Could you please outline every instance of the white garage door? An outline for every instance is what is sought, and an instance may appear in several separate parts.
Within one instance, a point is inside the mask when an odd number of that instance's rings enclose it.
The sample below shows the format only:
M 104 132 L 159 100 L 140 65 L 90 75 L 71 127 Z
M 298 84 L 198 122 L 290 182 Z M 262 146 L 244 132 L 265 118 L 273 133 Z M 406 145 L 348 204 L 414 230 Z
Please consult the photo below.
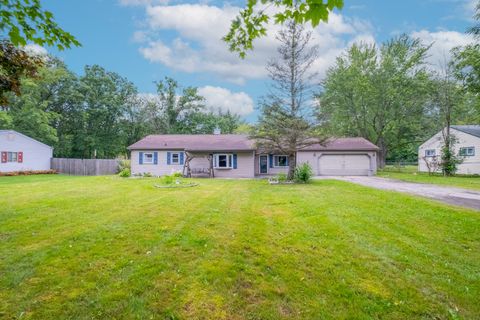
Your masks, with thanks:
M 370 168 L 370 158 L 365 154 L 334 154 L 330 155 L 323 155 L 320 157 L 318 162 L 319 166 L 319 171 L 318 171 L 320 175 L 368 175 Z

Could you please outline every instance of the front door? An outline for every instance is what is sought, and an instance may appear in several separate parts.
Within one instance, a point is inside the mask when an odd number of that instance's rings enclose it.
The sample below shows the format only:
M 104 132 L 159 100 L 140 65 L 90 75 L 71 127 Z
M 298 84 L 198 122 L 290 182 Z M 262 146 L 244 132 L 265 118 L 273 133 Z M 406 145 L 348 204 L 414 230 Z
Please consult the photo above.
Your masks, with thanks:
M 260 174 L 267 174 L 268 172 L 268 156 L 266 155 L 260 155 L 259 159 L 260 165 Z

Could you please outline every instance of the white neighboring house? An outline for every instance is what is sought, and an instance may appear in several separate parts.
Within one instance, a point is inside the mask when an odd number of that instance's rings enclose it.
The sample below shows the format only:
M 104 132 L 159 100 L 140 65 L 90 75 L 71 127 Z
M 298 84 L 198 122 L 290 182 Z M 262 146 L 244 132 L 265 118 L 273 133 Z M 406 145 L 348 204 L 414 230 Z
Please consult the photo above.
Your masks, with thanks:
M 451 129 L 451 134 L 455 136 L 456 140 L 454 147 L 454 152 L 463 158 L 463 162 L 458 167 L 457 174 L 480 174 L 480 125 L 454 125 L 450 127 Z M 440 161 L 441 155 L 441 150 L 443 143 L 442 131 L 440 131 L 420 146 L 418 152 L 418 170 L 421 172 L 429 172 L 426 162 L 432 163 L 435 159 Z M 441 171 L 440 167 L 437 171 Z
M 53 148 L 32 138 L 13 130 L 0 130 L 0 151 L 1 155 L 0 168 L 0 172 L 26 171 L 31 170 L 49 170 L 51 167 L 51 159 L 53 155 Z

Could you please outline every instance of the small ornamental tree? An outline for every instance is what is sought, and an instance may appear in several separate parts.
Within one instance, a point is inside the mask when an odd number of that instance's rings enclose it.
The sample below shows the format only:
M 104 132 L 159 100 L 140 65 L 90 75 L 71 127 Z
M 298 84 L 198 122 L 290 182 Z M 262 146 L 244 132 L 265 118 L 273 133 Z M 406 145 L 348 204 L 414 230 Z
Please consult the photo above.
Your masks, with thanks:
M 431 175 L 436 172 L 437 172 L 440 166 L 440 162 L 437 156 L 433 156 L 435 157 L 424 157 L 422 158 L 426 165 L 429 175 Z
M 452 119 L 454 119 L 455 113 L 458 109 L 461 101 L 462 93 L 461 87 L 453 76 L 452 63 L 445 61 L 441 71 L 435 75 L 433 83 L 434 84 L 432 92 L 432 101 L 436 106 L 438 110 L 439 121 L 444 123 L 444 127 L 442 131 L 442 135 L 443 143 L 441 153 L 441 158 L 440 165 L 444 176 L 451 176 L 455 174 L 458 168 L 458 164 L 462 163 L 462 158 L 456 155 L 454 149 L 456 138 L 451 131 Z
M 444 176 L 452 176 L 456 173 L 458 169 L 458 165 L 463 162 L 463 158 L 455 154 L 454 147 L 456 140 L 453 135 L 449 134 L 445 139 L 441 152 L 441 158 L 440 165 L 442 172 Z

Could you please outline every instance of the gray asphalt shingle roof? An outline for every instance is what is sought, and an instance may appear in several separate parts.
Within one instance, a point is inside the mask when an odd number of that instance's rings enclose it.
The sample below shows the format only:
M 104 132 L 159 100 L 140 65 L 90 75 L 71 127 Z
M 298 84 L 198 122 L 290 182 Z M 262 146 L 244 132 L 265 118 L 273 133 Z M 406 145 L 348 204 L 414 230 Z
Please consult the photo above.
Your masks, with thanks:
M 176 149 L 190 151 L 251 151 L 256 150 L 255 141 L 251 139 L 246 135 L 229 134 L 209 135 L 150 135 L 144 138 L 128 147 L 131 150 L 174 150 Z M 369 141 L 363 138 L 336 138 L 330 140 L 324 145 L 317 144 L 301 149 L 307 151 L 320 151 L 324 150 L 335 151 L 375 151 L 379 148 Z
M 452 128 L 465 133 L 478 137 L 480 137 L 480 125 L 454 125 L 450 127 Z
M 247 135 L 224 134 L 212 135 L 183 135 L 180 134 L 176 135 L 150 135 L 128 147 L 131 150 L 147 149 L 148 150 L 156 149 L 160 150 L 179 149 L 190 151 L 227 151 L 231 150 L 242 151 L 250 151 L 255 150 L 255 146 L 254 141 L 250 140 Z
M 361 137 L 348 137 L 344 138 L 333 138 L 326 142 L 324 145 L 316 144 L 304 148 L 301 150 L 312 151 L 320 151 L 324 150 L 331 151 L 374 151 L 379 150 L 377 146 L 366 139 Z

